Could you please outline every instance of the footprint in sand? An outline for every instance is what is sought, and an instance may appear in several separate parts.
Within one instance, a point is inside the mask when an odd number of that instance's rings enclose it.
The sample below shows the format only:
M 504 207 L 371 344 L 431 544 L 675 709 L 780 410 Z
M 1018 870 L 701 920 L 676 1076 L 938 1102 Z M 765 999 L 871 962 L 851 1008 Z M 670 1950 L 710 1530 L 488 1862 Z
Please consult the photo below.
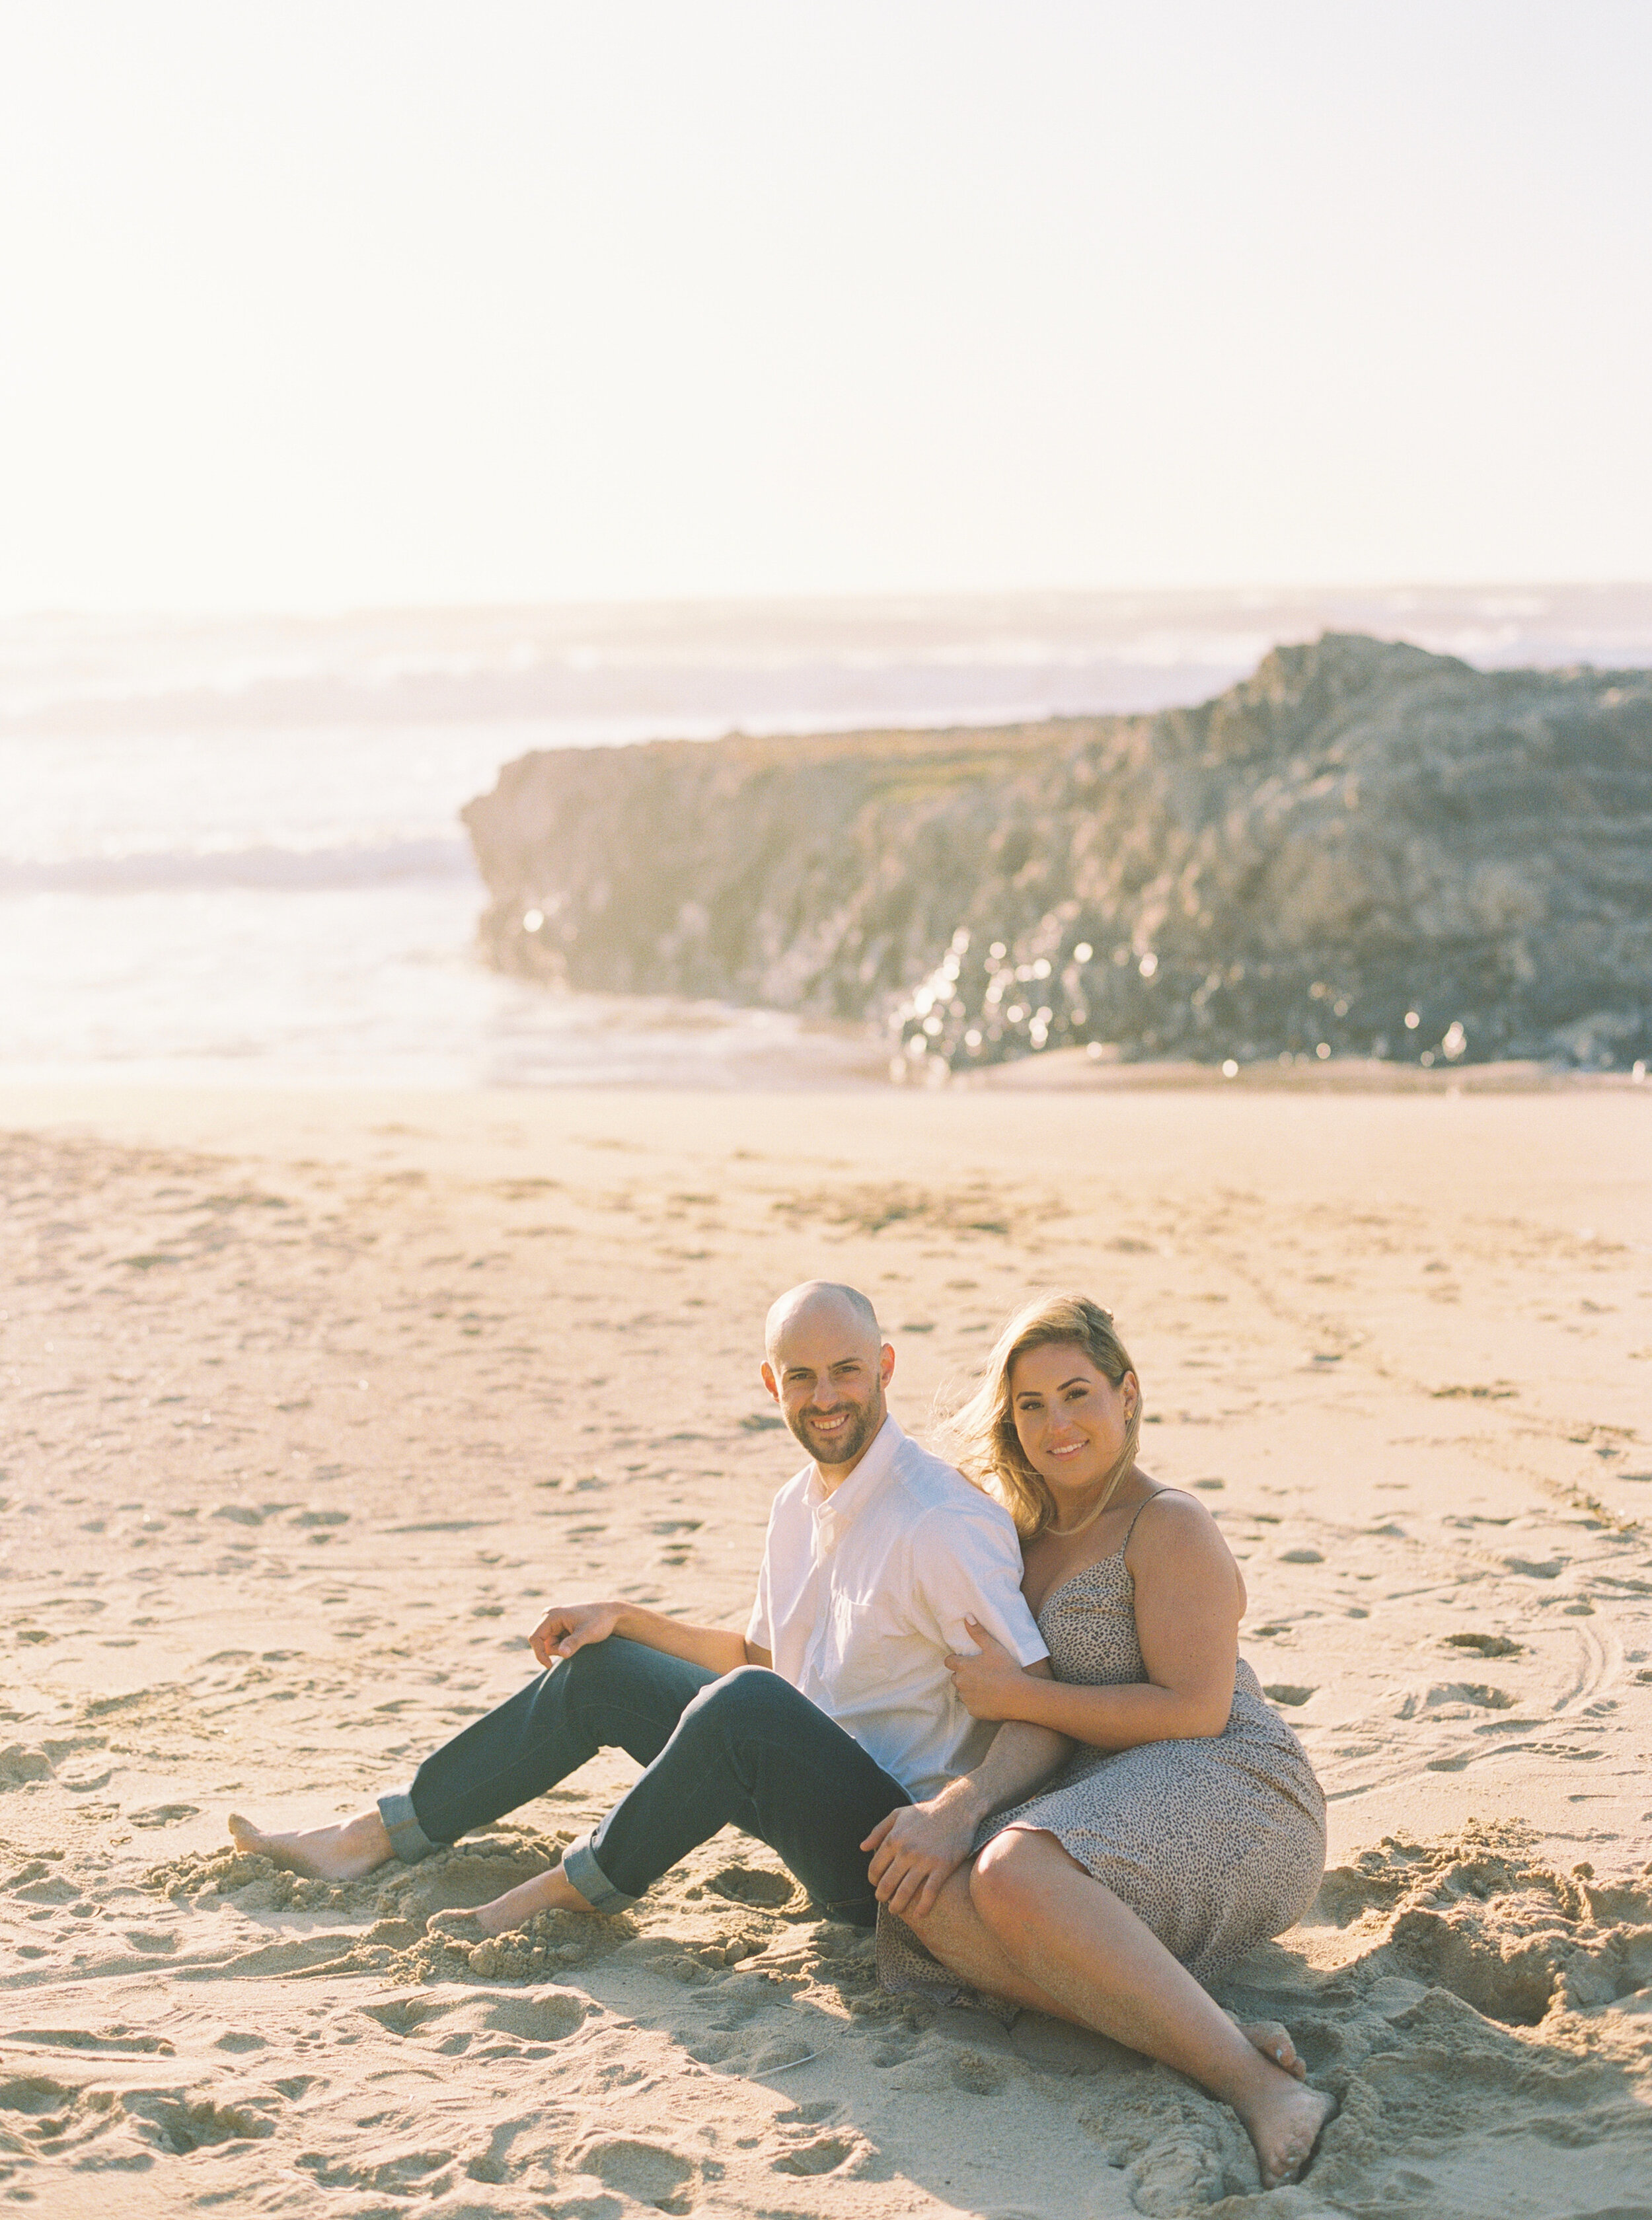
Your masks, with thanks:
M 712 1877 L 708 1885 L 718 1895 L 750 1906 L 775 1909 L 789 1905 L 797 1892 L 795 1885 L 789 1876 L 757 1868 L 731 1864 Z
M 1424 1691 L 1407 1693 L 1394 1716 L 1406 1720 L 1425 1713 L 1443 1718 L 1461 1717 L 1470 1711 L 1502 1711 L 1513 1708 L 1516 1699 L 1505 1690 L 1486 1684 L 1454 1682 L 1432 1684 Z
M 82 1893 L 78 1886 L 65 1878 L 44 1869 L 38 1872 L 25 1867 L 22 1877 L 11 1886 L 10 1893 L 22 1901 L 37 1905 L 58 1906 L 78 1901 Z
M 429 2179 L 454 2161 L 455 2153 L 450 2148 L 421 2147 L 389 2154 L 383 2157 L 358 2163 L 327 2161 L 314 2154 L 301 2155 L 295 2165 L 311 2174 L 319 2186 L 330 2188 L 352 2188 L 405 2197 L 416 2192 L 427 2196 L 439 2193 L 444 2185 Z
M 42 2074 L 23 2074 L 11 2077 L 0 2086 L 0 2109 L 30 2116 L 46 2115 L 73 2104 L 78 2093 L 74 2087 Z
M 397 2036 L 408 2036 L 419 2030 L 427 2022 L 444 2017 L 457 2009 L 459 1999 L 450 1995 L 426 1991 L 401 1995 L 359 2007 L 365 2016 Z
M 724 1980 L 714 1991 L 716 2017 L 710 2024 L 717 2031 L 726 2031 L 742 2027 L 758 2014 L 783 2001 L 783 1992 L 760 1974 L 736 1974 Z
M 812 2036 L 796 2034 L 786 2034 L 764 2043 L 752 2057 L 751 2071 L 757 2075 L 786 2072 L 807 2063 L 819 2055 L 819 2041 Z
M 179 1948 L 180 1937 L 177 1930 L 129 1928 L 122 1930 L 123 1938 L 132 1949 L 145 1955 L 153 1956 L 171 1955 Z
M 264 2139 L 272 2134 L 275 2123 L 262 2112 L 246 2105 L 221 2105 L 206 2097 L 190 2098 L 176 2092 L 128 2091 L 122 2095 L 122 2107 L 134 2122 L 141 2138 L 170 2155 L 184 2155 L 225 2142 Z
M 464 2171 L 469 2180 L 491 2185 L 502 2185 L 530 2161 L 527 2158 L 511 2161 L 511 2146 L 523 2135 L 531 2132 L 535 2123 L 532 2114 L 527 2117 L 500 2123 L 491 2133 L 485 2150 L 466 2162 Z M 472 2208 L 480 2215 L 494 2208 Z
M 24 2029 L 7 2030 L 0 2040 L 15 2046 L 47 2047 L 73 2051 L 116 2055 L 175 2055 L 175 2045 L 167 2038 L 114 2028 L 103 2034 L 83 2029 Z
M 363 2012 L 394 2035 L 410 2036 L 429 2031 L 447 2035 L 460 2029 L 467 2034 L 503 2033 L 531 2044 L 546 2044 L 562 2040 L 582 2025 L 589 2008 L 588 1999 L 575 1991 L 546 1985 L 537 1989 L 477 1993 L 474 1991 L 428 1990 L 363 2005 Z
M 628 2137 L 597 2137 L 571 2150 L 566 2161 L 570 2171 L 595 2176 L 603 2186 L 664 2212 L 681 2213 L 689 2211 L 692 2199 L 686 2193 L 697 2172 L 692 2161 L 664 2144 Z
M 995 2095 L 1004 2089 L 1010 2078 L 1009 2070 L 1002 2060 L 969 2048 L 956 2050 L 950 2063 L 953 2086 L 977 2096 Z
M 313 1934 L 260 1946 L 223 1960 L 221 1970 L 240 1978 L 285 1974 L 301 1974 L 348 1960 L 358 1938 L 352 1931 Z
M 45 1752 L 38 1748 L 13 1743 L 0 1750 L 0 1792 L 22 1787 L 30 1782 L 50 1779 L 52 1772 L 51 1763 Z
M 861 2155 L 867 2147 L 857 2138 L 838 2135 L 820 2136 L 789 2149 L 771 2161 L 772 2170 L 787 2175 L 810 2177 L 837 2172 L 851 2161 Z
M 583 2022 L 588 2008 L 587 2000 L 576 1992 L 548 1986 L 533 1992 L 508 1993 L 487 2000 L 477 2014 L 481 2026 L 488 2030 L 508 2034 L 533 2045 L 558 2042 L 575 2031 Z M 467 2014 L 477 2011 L 474 2005 L 465 2007 Z

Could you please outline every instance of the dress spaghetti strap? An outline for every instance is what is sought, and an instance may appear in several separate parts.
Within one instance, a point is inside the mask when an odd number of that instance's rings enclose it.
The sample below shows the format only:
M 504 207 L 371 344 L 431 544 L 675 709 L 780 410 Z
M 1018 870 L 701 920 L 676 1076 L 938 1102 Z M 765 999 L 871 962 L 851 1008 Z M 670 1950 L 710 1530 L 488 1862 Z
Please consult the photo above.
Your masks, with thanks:
M 1131 1520 L 1118 1553 L 1119 1556 L 1123 1556 L 1127 1549 L 1136 1525 L 1147 1507 L 1160 1496 L 1166 1494 L 1185 1494 L 1186 1491 L 1165 1487 L 1157 1488 L 1140 1504 Z

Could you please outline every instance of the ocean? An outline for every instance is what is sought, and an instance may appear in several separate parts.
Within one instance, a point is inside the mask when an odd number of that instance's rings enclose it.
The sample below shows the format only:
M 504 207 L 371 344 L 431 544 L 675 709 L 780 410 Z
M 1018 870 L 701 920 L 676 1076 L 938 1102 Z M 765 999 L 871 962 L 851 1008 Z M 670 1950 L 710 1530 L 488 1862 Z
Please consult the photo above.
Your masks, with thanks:
M 488 971 L 473 948 L 483 894 L 456 814 L 510 759 L 536 747 L 619 745 L 645 739 L 1005 721 L 1050 714 L 1144 710 L 1207 698 L 1250 670 L 1271 645 L 1333 627 L 1406 638 L 1484 666 L 1652 663 L 1652 587 L 1395 589 L 1318 593 L 1088 594 L 812 602 L 456 609 L 259 618 L 14 617 L 0 633 L 0 1079 L 302 1087 L 781 1083 L 869 1076 L 876 1067 L 855 1041 L 773 1012 L 542 992 Z

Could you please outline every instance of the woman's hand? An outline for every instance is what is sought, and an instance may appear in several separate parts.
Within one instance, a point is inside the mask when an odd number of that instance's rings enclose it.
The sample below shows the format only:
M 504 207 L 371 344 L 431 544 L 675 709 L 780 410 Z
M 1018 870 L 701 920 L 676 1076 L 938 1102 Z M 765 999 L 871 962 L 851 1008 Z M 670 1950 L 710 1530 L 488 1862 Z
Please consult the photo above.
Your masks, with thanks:
M 949 1653 L 944 1661 L 964 1707 L 976 1719 L 993 1721 L 1027 1718 L 1029 1708 L 1025 1701 L 1025 1690 L 1032 1678 L 988 1631 L 970 1617 L 965 1621 L 970 1637 L 980 1645 L 977 1654 Z

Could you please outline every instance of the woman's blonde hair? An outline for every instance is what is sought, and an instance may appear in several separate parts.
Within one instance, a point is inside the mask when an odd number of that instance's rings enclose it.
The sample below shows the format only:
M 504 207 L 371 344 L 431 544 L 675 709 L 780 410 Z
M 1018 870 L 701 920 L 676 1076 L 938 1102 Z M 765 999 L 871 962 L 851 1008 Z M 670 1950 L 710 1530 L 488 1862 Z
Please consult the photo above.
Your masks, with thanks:
M 979 1388 L 958 1409 L 941 1420 L 936 1431 L 936 1448 L 976 1483 L 1006 1504 L 1023 1539 L 1028 1541 L 1058 1523 L 1059 1508 L 1049 1485 L 1030 1463 L 1019 1442 L 1012 1404 L 1011 1377 L 1019 1357 L 1036 1348 L 1067 1344 L 1081 1349 L 1117 1389 L 1135 1368 L 1108 1312 L 1082 1294 L 1056 1294 L 1034 1299 L 1012 1315 L 995 1342 Z M 1143 1415 L 1139 1391 L 1127 1418 L 1125 1444 L 1094 1508 L 1069 1532 L 1079 1532 L 1100 1517 L 1135 1462 Z

